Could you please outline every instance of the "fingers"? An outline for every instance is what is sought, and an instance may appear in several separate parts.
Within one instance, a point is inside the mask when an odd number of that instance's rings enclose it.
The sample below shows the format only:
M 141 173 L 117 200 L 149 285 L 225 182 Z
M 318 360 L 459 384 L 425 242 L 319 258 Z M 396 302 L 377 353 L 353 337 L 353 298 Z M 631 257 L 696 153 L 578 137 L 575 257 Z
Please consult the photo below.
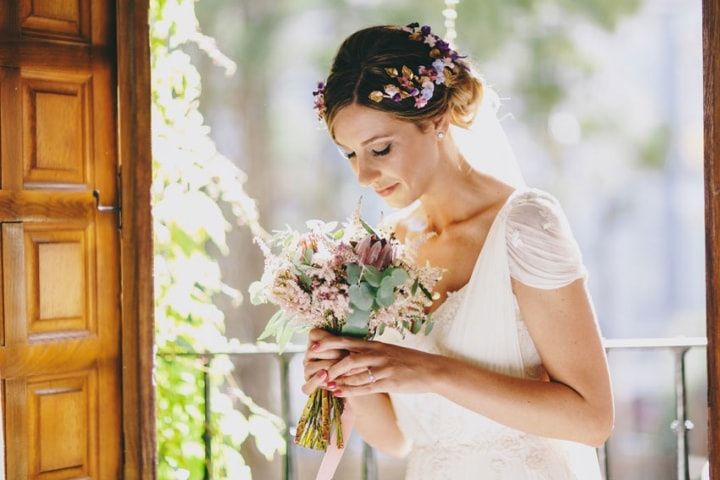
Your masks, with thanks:
M 314 375 L 321 370 L 326 370 L 334 364 L 336 363 L 336 360 L 319 360 L 315 361 L 310 361 L 305 364 L 304 371 L 304 377 L 306 382 Z
M 332 394 L 336 397 L 340 397 L 342 398 L 366 395 L 388 391 L 388 380 L 384 379 L 375 382 L 357 386 L 346 385 L 342 386 L 338 385 L 337 390 Z
M 319 360 L 323 360 L 340 359 L 348 354 L 340 350 L 328 350 L 320 352 L 315 352 L 311 350 L 307 350 L 305 356 L 306 361 Z
M 306 383 L 301 387 L 302 391 L 307 395 L 309 395 L 319 387 L 327 377 L 327 370 L 321 369 L 310 377 Z
M 356 353 L 351 352 L 344 358 L 333 365 L 328 370 L 328 376 L 329 380 L 334 380 L 338 377 L 346 374 L 354 370 L 366 370 L 368 366 L 375 367 L 381 362 L 381 357 L 373 355 Z
M 347 377 L 363 372 L 367 372 L 367 368 L 365 367 L 358 367 L 360 368 L 355 368 L 351 370 L 343 375 L 342 374 L 339 378 Z
M 371 383 L 367 368 L 355 369 L 355 373 L 346 374 L 337 378 L 336 381 L 337 388 L 345 391 L 350 386 L 359 386 L 366 385 Z M 377 368 L 371 368 L 372 373 L 375 378 L 375 382 L 385 378 L 384 369 L 375 367 Z
M 323 329 L 319 328 L 313 328 L 308 332 L 309 339 L 309 343 L 317 342 L 327 337 L 334 337 L 335 335 Z

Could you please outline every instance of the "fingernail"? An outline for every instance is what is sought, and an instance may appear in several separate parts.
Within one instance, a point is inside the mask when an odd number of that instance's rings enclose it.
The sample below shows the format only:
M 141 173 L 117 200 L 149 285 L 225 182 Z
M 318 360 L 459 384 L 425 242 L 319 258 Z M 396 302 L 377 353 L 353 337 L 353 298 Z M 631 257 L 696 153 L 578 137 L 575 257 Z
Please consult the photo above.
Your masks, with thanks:
M 318 342 L 314 342 L 311 346 L 311 350 L 315 351 L 319 347 L 319 343 Z
M 328 382 L 327 383 L 327 388 L 330 389 L 335 389 L 337 385 L 336 386 L 336 382 L 332 381 Z
M 334 396 L 341 396 L 342 394 L 342 390 L 338 390 L 340 389 L 336 390 L 333 393 Z
M 325 370 L 321 370 L 318 376 L 319 376 L 319 378 L 324 380 L 327 376 L 327 371 Z

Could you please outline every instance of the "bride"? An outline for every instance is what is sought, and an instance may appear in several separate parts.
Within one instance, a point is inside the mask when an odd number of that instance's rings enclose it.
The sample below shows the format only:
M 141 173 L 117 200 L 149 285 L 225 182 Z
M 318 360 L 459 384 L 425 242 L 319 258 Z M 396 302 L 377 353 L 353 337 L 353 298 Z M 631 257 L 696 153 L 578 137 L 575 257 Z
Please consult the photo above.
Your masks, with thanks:
M 314 93 L 317 112 L 363 186 L 370 186 L 391 206 L 401 209 L 383 222 L 403 243 L 415 245 L 418 261 L 447 269 L 436 289 L 440 297 L 425 310 L 434 317 L 434 329 L 428 334 L 402 336 L 390 328 L 371 341 L 338 337 L 318 329 L 311 330 L 305 361 L 305 394 L 322 387 L 347 400 L 359 433 L 369 445 L 391 455 L 407 458 L 407 479 L 600 479 L 596 448 L 604 443 L 613 428 L 614 410 L 606 357 L 586 283 L 588 274 L 565 214 L 553 194 L 525 185 L 496 115 L 497 97 L 466 60 L 427 27 L 411 24 L 405 27 L 381 26 L 359 30 L 345 40 L 338 51 L 328 78 Z

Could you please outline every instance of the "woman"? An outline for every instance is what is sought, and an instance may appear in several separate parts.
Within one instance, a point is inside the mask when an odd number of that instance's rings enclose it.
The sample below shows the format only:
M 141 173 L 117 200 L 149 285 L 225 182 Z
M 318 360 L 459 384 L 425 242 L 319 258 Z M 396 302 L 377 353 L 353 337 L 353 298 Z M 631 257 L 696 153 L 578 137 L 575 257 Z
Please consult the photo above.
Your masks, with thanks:
M 427 310 L 435 320 L 432 333 L 404 336 L 390 329 L 372 341 L 342 338 L 317 329 L 311 331 L 305 362 L 305 394 L 322 387 L 347 400 L 360 435 L 373 447 L 397 457 L 408 456 L 407 479 L 592 479 L 600 477 L 595 448 L 602 445 L 613 429 L 614 411 L 607 362 L 586 284 L 587 274 L 577 245 L 558 200 L 546 191 L 528 187 L 516 176 L 493 173 L 512 171 L 511 156 L 502 154 L 505 139 L 496 121 L 490 90 L 466 60 L 427 28 L 412 24 L 406 27 L 382 26 L 360 30 L 346 39 L 339 49 L 326 83 L 315 92 L 317 112 L 363 186 L 371 186 L 389 205 L 402 209 L 388 221 L 400 241 L 416 245 L 419 260 L 447 269 L 436 289 L 441 295 Z M 476 154 L 459 147 L 456 136 L 476 130 Z

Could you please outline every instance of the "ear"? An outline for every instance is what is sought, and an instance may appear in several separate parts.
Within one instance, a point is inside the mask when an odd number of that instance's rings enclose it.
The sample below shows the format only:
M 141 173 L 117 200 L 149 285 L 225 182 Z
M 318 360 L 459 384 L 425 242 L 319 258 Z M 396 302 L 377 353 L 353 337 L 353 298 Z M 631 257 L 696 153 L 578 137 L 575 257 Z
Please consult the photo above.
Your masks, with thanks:
M 445 114 L 439 115 L 435 117 L 431 120 L 434 133 L 438 132 L 442 132 L 447 133 L 450 123 L 450 117 L 447 111 Z

